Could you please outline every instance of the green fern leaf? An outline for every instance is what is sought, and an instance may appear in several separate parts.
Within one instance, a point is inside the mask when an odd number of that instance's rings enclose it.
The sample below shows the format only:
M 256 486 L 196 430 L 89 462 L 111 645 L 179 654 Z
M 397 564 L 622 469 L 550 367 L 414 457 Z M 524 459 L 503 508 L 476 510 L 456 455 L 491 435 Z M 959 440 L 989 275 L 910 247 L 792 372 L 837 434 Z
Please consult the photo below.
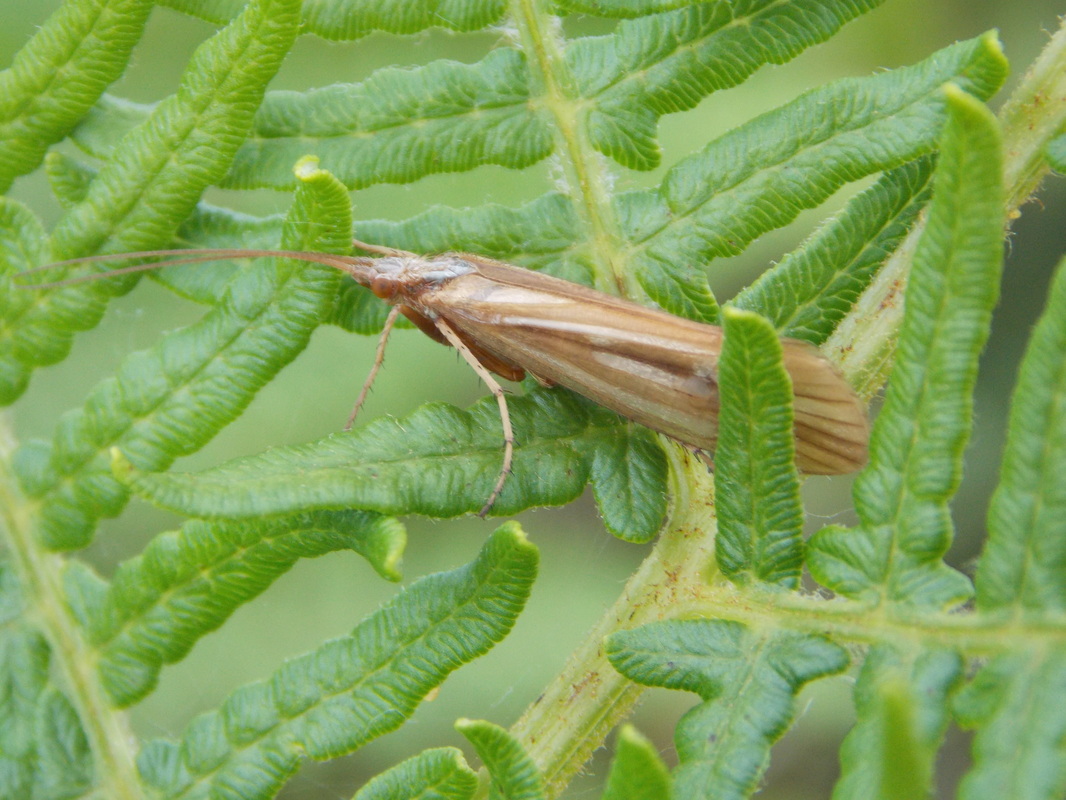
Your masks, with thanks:
M 104 2 L 70 2 L 63 5 L 15 57 L 12 67 L 0 73 L 0 192 L 6 192 L 15 178 L 32 171 L 39 165 L 48 147 L 66 137 L 109 84 L 119 77 L 126 68 L 133 46 L 138 42 L 153 4 L 145 0 L 108 0 Z
M 422 579 L 359 625 L 350 635 L 324 644 L 311 653 L 288 662 L 268 681 L 247 686 L 232 694 L 219 711 L 198 717 L 188 727 L 180 743 L 154 742 L 142 749 L 138 764 L 145 782 L 162 796 L 192 799 L 233 795 L 249 800 L 269 799 L 305 757 L 321 760 L 348 753 L 403 724 L 424 697 L 453 670 L 486 652 L 510 630 L 527 599 L 536 573 L 538 554 L 515 523 L 507 523 L 490 538 L 476 561 L 459 569 Z
M 128 497 L 125 489 L 111 477 L 109 448 L 120 445 L 144 463 L 160 469 L 179 456 L 195 451 L 244 408 L 258 389 L 301 350 L 330 305 L 340 274 L 328 267 L 296 268 L 288 261 L 269 272 L 258 270 L 241 275 L 216 307 L 196 325 L 164 337 L 153 349 L 129 357 L 115 378 L 105 381 L 92 392 L 84 408 L 63 416 L 51 446 L 26 446 L 16 455 L 16 464 L 27 492 L 48 501 L 42 513 L 43 537 L 51 548 L 66 549 L 83 546 L 89 541 L 96 518 L 118 514 Z M 304 169 L 305 179 L 284 234 L 286 249 L 346 250 L 349 206 L 345 192 L 327 172 Z
M 464 170 L 480 164 L 527 165 L 546 157 L 554 148 L 548 117 L 531 105 L 530 90 L 542 65 L 529 65 L 516 50 L 497 50 L 473 66 L 440 61 L 414 70 L 382 70 L 363 83 L 311 92 L 271 94 L 257 120 L 257 134 L 242 150 L 229 181 L 231 186 L 289 185 L 288 164 L 306 152 L 310 139 L 320 142 L 313 152 L 353 189 L 379 180 L 408 181 L 432 172 Z M 738 84 L 765 62 L 782 63 L 829 36 L 849 20 L 878 5 L 880 0 L 823 0 L 784 4 L 762 0 L 742 9 L 721 4 L 700 4 L 624 23 L 612 35 L 579 40 L 566 49 L 568 79 L 555 85 L 571 101 L 596 99 L 586 123 L 591 143 L 626 166 L 649 169 L 659 162 L 655 127 L 662 114 L 688 109 L 713 90 Z M 500 0 L 473 3 L 456 0 L 413 4 L 403 0 L 368 7 L 327 0 L 304 3 L 305 26 L 328 39 L 354 39 L 378 29 L 407 34 L 438 24 L 456 30 L 474 30 L 496 22 L 506 7 Z
M 379 0 L 373 4 L 351 3 L 340 0 L 304 0 L 304 24 L 309 30 L 326 39 L 335 40 L 347 40 L 359 38 L 375 31 L 384 31 L 396 34 L 414 34 L 436 26 L 455 31 L 475 31 L 501 22 L 509 5 L 503 0 L 421 0 Z
M 353 800 L 407 800 L 411 798 L 423 798 L 437 800 L 470 800 L 477 788 L 477 776 L 466 764 L 460 751 L 454 748 L 438 748 L 424 751 L 375 777 L 354 795 Z
M 995 122 L 988 111 L 956 88 L 948 92 L 950 112 L 935 181 L 943 197 L 934 196 L 928 227 L 920 243 L 909 285 L 897 359 L 883 409 L 872 432 L 870 464 L 857 479 L 853 496 L 863 526 L 857 531 L 826 527 L 811 540 L 808 563 L 815 578 L 840 594 L 856 597 L 873 594 L 888 602 L 945 607 L 966 599 L 971 592 L 968 579 L 941 563 L 952 536 L 948 502 L 959 482 L 962 452 L 968 439 L 978 356 L 988 333 L 991 312 L 998 295 L 1003 207 L 999 140 Z
M 222 25 L 228 23 L 240 13 L 245 4 L 244 0 L 160 0 L 159 5 L 166 6 L 181 12 L 215 24 Z
M 692 5 L 692 0 L 555 0 L 556 10 L 560 13 L 578 13 L 613 18 L 634 18 L 654 13 L 682 8 Z
M 123 140 L 119 153 L 94 180 L 84 201 L 71 208 L 54 228 L 51 238 L 52 256 L 57 259 L 89 254 L 149 249 L 167 244 L 179 220 L 191 211 L 204 188 L 220 179 L 249 127 L 252 111 L 295 37 L 299 0 L 260 0 L 251 4 L 239 19 L 200 48 L 189 64 L 181 91 L 158 106 L 149 120 Z M 102 315 L 107 298 L 131 286 L 130 279 L 72 285 L 37 295 L 14 327 L 0 328 L 0 351 L 23 355 L 22 371 L 58 361 L 68 353 L 73 332 L 93 327 Z M 13 385 L 25 385 L 26 375 L 18 375 Z M 0 395 L 12 395 L 11 385 L 0 389 Z
M 492 203 L 464 210 L 437 205 L 404 221 L 364 220 L 356 223 L 355 229 L 358 234 L 397 246 L 409 247 L 416 252 L 439 252 L 447 248 L 492 254 L 496 257 L 562 277 L 587 283 L 592 279 L 587 267 L 579 267 L 581 255 L 574 243 L 580 236 L 580 223 L 570 199 L 560 193 L 548 193 L 515 209 Z
M 174 229 L 169 220 L 186 216 L 205 187 L 217 181 L 227 168 L 234 152 L 247 134 L 251 113 L 295 37 L 296 12 L 292 0 L 260 0 L 249 5 L 241 17 L 199 48 L 190 61 L 178 92 L 155 106 L 150 117 L 116 145 L 122 157 L 113 159 L 103 167 L 84 202 L 63 217 L 53 232 L 55 257 L 146 248 L 148 242 L 166 242 Z M 160 207 L 139 207 L 130 197 L 144 204 L 154 200 Z
M 120 566 L 96 615 L 98 621 L 91 624 L 101 680 L 116 705 L 127 706 L 154 688 L 161 666 L 181 660 L 202 636 L 220 626 L 236 608 L 258 595 L 300 558 L 316 557 L 340 549 L 351 549 L 367 558 L 383 578 L 399 580 L 397 569 L 406 538 L 402 526 L 390 519 L 355 511 L 315 513 L 240 524 L 190 521 L 178 531 L 156 537 L 142 555 Z
M 160 103 L 139 103 L 104 92 L 72 134 L 72 138 L 84 153 L 94 158 L 105 162 L 114 156 L 119 146 L 127 136 L 140 127 L 150 118 Z M 64 157 L 58 153 L 53 153 L 51 157 Z M 93 176 L 99 171 L 93 170 Z
M 770 324 L 753 313 L 727 308 L 723 315 L 725 336 L 719 367 L 719 441 L 715 456 L 715 492 L 719 517 L 715 551 L 718 564 L 725 576 L 741 584 L 753 579 L 788 588 L 798 588 L 803 555 L 803 510 L 799 495 L 799 480 L 794 460 L 792 384 L 782 362 L 782 345 Z
M 802 248 L 789 254 L 775 267 L 765 272 L 729 304 L 734 307 L 754 311 L 770 319 L 780 334 L 818 344 L 822 344 L 843 318 L 885 260 L 898 246 L 929 199 L 928 184 L 932 174 L 932 159 L 926 156 L 888 173 L 873 186 L 851 200 L 841 214 L 828 221 Z
M 109 585 L 93 568 L 77 560 L 71 560 L 66 563 L 63 575 L 63 589 L 65 599 L 69 604 L 72 613 L 80 625 L 90 637 L 107 625 L 107 596 Z
M 490 794 L 491 800 L 546 800 L 547 796 L 542 778 L 536 765 L 515 739 L 504 729 L 485 721 L 461 719 L 456 722 L 455 728 L 471 742 L 489 773 L 492 783 Z
M 1062 456 L 1066 423 L 1061 401 L 1064 389 L 1063 358 L 1066 353 L 1066 265 L 1061 264 L 1052 283 L 1048 305 L 1031 338 L 1014 393 L 1000 482 L 991 502 L 988 521 L 989 539 L 977 573 L 977 606 L 982 612 L 1007 618 L 1058 619 L 1066 599 L 1066 561 L 1062 552 L 1065 530 L 1063 526 Z M 1061 743 L 1066 740 L 1066 717 L 1056 699 L 1066 688 L 1066 660 L 1060 647 L 1043 650 L 1026 648 L 999 656 L 983 667 L 955 701 L 961 724 L 977 730 L 974 748 L 975 767 L 964 781 L 960 796 L 970 800 L 1003 796 L 1023 798 L 1055 797 L 1066 791 L 1066 754 Z
M 874 797 L 899 800 L 928 796 L 932 788 L 933 769 L 938 749 L 947 726 L 949 694 L 961 676 L 962 663 L 958 654 L 940 651 L 901 653 L 885 645 L 870 649 L 855 688 L 855 701 L 858 720 L 844 742 L 841 753 L 842 776 L 833 794 L 834 800 L 857 800 Z
M 999 484 L 991 503 L 988 516 L 989 539 L 977 575 L 977 604 L 982 611 L 1040 617 L 1046 614 L 1060 614 L 1066 607 L 1066 490 L 1061 479 L 1066 470 L 1066 411 L 1061 400 L 1066 393 L 1066 262 L 1061 263 L 1052 285 L 1047 308 L 1033 333 L 1013 397 L 1007 443 Z
M 418 513 L 436 517 L 453 517 L 478 511 L 490 494 L 502 463 L 503 441 L 496 402 L 489 397 L 465 412 L 441 403 L 428 404 L 402 420 L 379 419 L 359 429 L 303 445 L 274 448 L 264 454 L 235 460 L 197 473 L 141 473 L 120 458 L 115 469 L 131 488 L 152 502 L 190 516 L 243 517 L 295 512 L 299 509 L 353 507 L 385 513 Z M 631 423 L 568 392 L 540 390 L 508 401 L 516 438 L 514 469 L 490 513 L 503 516 L 533 506 L 560 504 L 575 500 L 591 477 L 597 481 L 596 494 L 612 498 L 612 517 L 645 523 L 648 528 L 624 531 L 633 538 L 646 539 L 658 529 L 662 516 L 624 509 L 634 486 L 653 483 L 661 493 L 665 470 L 661 450 L 636 436 L 623 452 L 634 455 L 633 476 L 621 478 L 605 460 L 619 453 L 619 429 Z
M 674 798 L 746 798 L 754 790 L 768 762 L 770 745 L 785 732 L 795 712 L 795 696 L 805 683 L 845 669 L 849 660 L 841 647 L 819 637 L 783 632 L 756 633 L 737 623 L 707 619 L 653 623 L 609 637 L 606 647 L 611 664 L 628 678 L 642 684 L 695 692 L 705 701 L 680 720 L 675 736 L 680 764 L 673 774 Z M 743 725 L 732 724 L 738 717 L 746 720 Z
M 474 65 L 440 61 L 415 69 L 383 69 L 360 84 L 332 86 L 312 92 L 277 92 L 269 94 L 256 118 L 255 130 L 238 153 L 225 185 L 234 189 L 267 186 L 284 189 L 292 185 L 291 164 L 306 153 L 313 153 L 351 189 L 382 182 L 409 182 L 431 173 L 463 171 L 488 163 L 520 169 L 548 156 L 553 147 L 551 124 L 542 112 L 532 113 L 525 58 L 515 50 L 501 48 Z
M 44 163 L 50 189 L 58 202 L 64 209 L 68 209 L 83 201 L 88 195 L 90 185 L 98 172 L 67 154 L 52 151 L 47 154 Z
M 78 717 L 66 696 L 54 689 L 50 689 L 39 698 L 36 713 L 34 738 L 38 745 L 38 776 L 33 783 L 33 797 L 55 799 L 82 796 L 92 784 L 93 772 L 92 756 Z
M 659 437 L 644 427 L 631 425 L 619 425 L 612 437 L 603 441 L 593 452 L 590 480 L 596 502 L 606 528 L 617 537 L 637 543 L 649 542 L 659 531 L 667 511 L 667 492 L 668 470 L 666 460 Z
M 783 64 L 809 47 L 830 37 L 846 23 L 881 4 L 882 0 L 800 0 L 783 4 L 774 0 L 753 0 L 742 3 L 695 3 L 679 9 L 620 23 L 612 35 L 579 39 L 567 49 L 566 60 L 579 96 L 595 99 L 585 119 L 589 144 L 629 169 L 648 170 L 660 165 L 661 155 L 656 135 L 660 117 L 693 108 L 710 93 L 740 84 L 765 63 Z
M 81 725 L 67 697 L 52 685 L 50 672 L 51 652 L 43 635 L 27 623 L 22 589 L 9 563 L 0 560 L 0 718 L 5 722 L 0 728 L 0 796 L 7 798 L 68 798 L 82 795 L 91 786 L 93 763 Z
M 43 637 L 38 633 L 19 627 L 7 625 L 0 636 L 0 708 L 5 724 L 0 734 L 0 785 L 5 797 L 29 797 L 41 764 L 34 737 L 37 706 L 47 687 L 45 682 L 49 660 L 49 649 Z
M 641 735 L 630 724 L 620 727 L 616 741 L 615 753 L 601 800 L 672 800 L 670 776 L 653 743 Z
M 735 129 L 670 169 L 658 189 L 624 194 L 618 198 L 616 212 L 626 240 L 636 243 L 627 264 L 653 299 L 672 313 L 715 323 L 718 309 L 707 297 L 703 271 L 678 266 L 706 263 L 709 259 L 737 254 L 761 234 L 791 222 L 802 209 L 815 207 L 848 182 L 895 167 L 932 151 L 943 119 L 944 101 L 939 87 L 951 79 L 984 99 L 1001 84 L 1007 68 L 997 41 L 990 35 L 944 49 L 920 64 L 862 79 L 845 79 L 810 92 Z
M 1066 721 L 1061 699 L 1066 691 L 1066 653 L 1060 646 L 1045 649 L 1023 648 L 999 656 L 984 666 L 956 698 L 955 711 L 961 726 L 977 730 L 973 748 L 974 767 L 964 778 L 958 796 L 964 800 L 989 800 L 1006 797 L 1028 800 L 1061 797 L 1066 791 Z
M 23 365 L 33 358 L 37 343 L 34 336 L 11 336 L 10 333 L 33 308 L 34 298 L 30 292 L 19 290 L 12 280 L 17 273 L 35 264 L 41 263 L 44 256 L 45 231 L 40 221 L 28 208 L 6 197 L 0 199 L 0 320 L 4 321 L 0 329 L 0 339 L 8 339 L 10 346 L 0 347 L 0 405 L 10 404 L 20 396 L 28 384 L 30 374 Z
M 1060 173 L 1066 173 L 1066 133 L 1060 135 L 1047 144 L 1046 151 L 1049 163 L 1054 169 Z

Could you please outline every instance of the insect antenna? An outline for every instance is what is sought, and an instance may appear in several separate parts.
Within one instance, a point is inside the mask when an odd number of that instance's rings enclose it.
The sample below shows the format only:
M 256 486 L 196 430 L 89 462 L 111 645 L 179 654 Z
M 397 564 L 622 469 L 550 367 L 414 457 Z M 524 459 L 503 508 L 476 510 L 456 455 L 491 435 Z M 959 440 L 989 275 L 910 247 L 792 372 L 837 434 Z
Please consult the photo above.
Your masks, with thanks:
M 357 272 L 368 259 L 319 252 L 258 249 L 223 248 L 194 250 L 180 249 L 166 249 L 86 256 L 54 262 L 22 271 L 15 276 L 20 288 L 35 290 L 51 289 L 177 265 L 228 259 L 268 257 L 286 258 L 335 267 L 361 280 Z M 111 270 L 86 274 L 51 282 L 31 284 L 20 282 L 27 276 L 83 263 L 98 263 L 120 260 L 165 258 L 165 261 L 138 264 Z

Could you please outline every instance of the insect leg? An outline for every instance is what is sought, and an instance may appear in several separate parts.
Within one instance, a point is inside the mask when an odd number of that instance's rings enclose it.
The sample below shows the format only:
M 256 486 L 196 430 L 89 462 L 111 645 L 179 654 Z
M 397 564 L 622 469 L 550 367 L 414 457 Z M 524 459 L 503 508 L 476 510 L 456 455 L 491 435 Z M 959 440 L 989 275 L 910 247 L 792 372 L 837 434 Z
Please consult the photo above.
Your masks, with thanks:
M 351 413 L 344 427 L 345 432 L 350 430 L 368 394 L 370 388 L 383 362 L 385 349 L 388 337 L 401 311 L 400 306 L 392 306 L 386 320 L 377 346 L 374 363 L 364 383 Z
M 502 489 L 507 477 L 510 473 L 513 459 L 514 439 L 505 393 L 486 368 L 481 364 L 463 341 L 443 319 L 436 319 L 435 323 L 442 334 L 470 365 L 496 398 L 499 408 L 504 437 L 504 454 L 503 465 L 496 484 L 486 503 L 479 512 L 479 516 L 485 517 L 493 505 Z

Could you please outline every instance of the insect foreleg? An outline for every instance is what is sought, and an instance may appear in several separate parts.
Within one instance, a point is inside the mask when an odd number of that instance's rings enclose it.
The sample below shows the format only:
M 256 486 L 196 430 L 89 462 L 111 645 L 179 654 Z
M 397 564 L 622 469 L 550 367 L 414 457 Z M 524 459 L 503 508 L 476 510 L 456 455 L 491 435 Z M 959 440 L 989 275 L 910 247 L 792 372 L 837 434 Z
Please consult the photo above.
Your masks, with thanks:
M 478 513 L 482 517 L 486 516 L 500 493 L 510 471 L 513 458 L 514 438 L 506 398 L 504 391 L 491 374 L 478 360 L 467 346 L 449 325 L 442 319 L 435 319 L 435 323 L 440 332 L 474 370 L 496 398 L 500 413 L 504 439 L 504 456 L 502 468 L 495 486 L 486 503 Z
M 389 335 L 401 311 L 399 306 L 392 306 L 386 320 L 377 346 L 374 363 L 363 385 L 350 415 L 344 428 L 345 432 L 351 429 L 371 386 L 374 381 L 379 370 L 383 363 L 385 349 Z

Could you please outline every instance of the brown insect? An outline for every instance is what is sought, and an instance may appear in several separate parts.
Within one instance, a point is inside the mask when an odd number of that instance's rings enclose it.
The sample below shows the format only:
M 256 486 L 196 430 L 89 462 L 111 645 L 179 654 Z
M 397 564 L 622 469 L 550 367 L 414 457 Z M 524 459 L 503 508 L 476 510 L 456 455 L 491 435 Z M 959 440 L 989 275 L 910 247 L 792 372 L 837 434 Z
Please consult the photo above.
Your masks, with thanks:
M 224 258 L 274 256 L 324 264 L 341 270 L 393 306 L 379 342 L 375 361 L 349 420 L 350 427 L 381 364 L 387 337 L 400 313 L 433 339 L 456 348 L 497 398 L 504 435 L 503 465 L 495 486 L 480 514 L 486 515 L 502 488 L 512 465 L 514 438 L 503 390 L 491 373 L 516 381 L 529 374 L 545 386 L 562 385 L 626 417 L 703 452 L 713 453 L 718 435 L 718 364 L 723 338 L 723 329 L 636 304 L 574 283 L 471 254 L 456 253 L 428 256 L 354 241 L 355 246 L 380 258 L 297 251 L 245 250 L 161 250 L 75 259 L 39 269 L 86 261 L 176 256 L 172 261 L 141 265 L 39 286 L 46 287 L 175 264 Z M 793 383 L 797 467 L 807 474 L 844 474 L 861 468 L 867 458 L 868 424 L 865 407 L 833 365 L 807 342 L 783 338 L 784 363 Z

